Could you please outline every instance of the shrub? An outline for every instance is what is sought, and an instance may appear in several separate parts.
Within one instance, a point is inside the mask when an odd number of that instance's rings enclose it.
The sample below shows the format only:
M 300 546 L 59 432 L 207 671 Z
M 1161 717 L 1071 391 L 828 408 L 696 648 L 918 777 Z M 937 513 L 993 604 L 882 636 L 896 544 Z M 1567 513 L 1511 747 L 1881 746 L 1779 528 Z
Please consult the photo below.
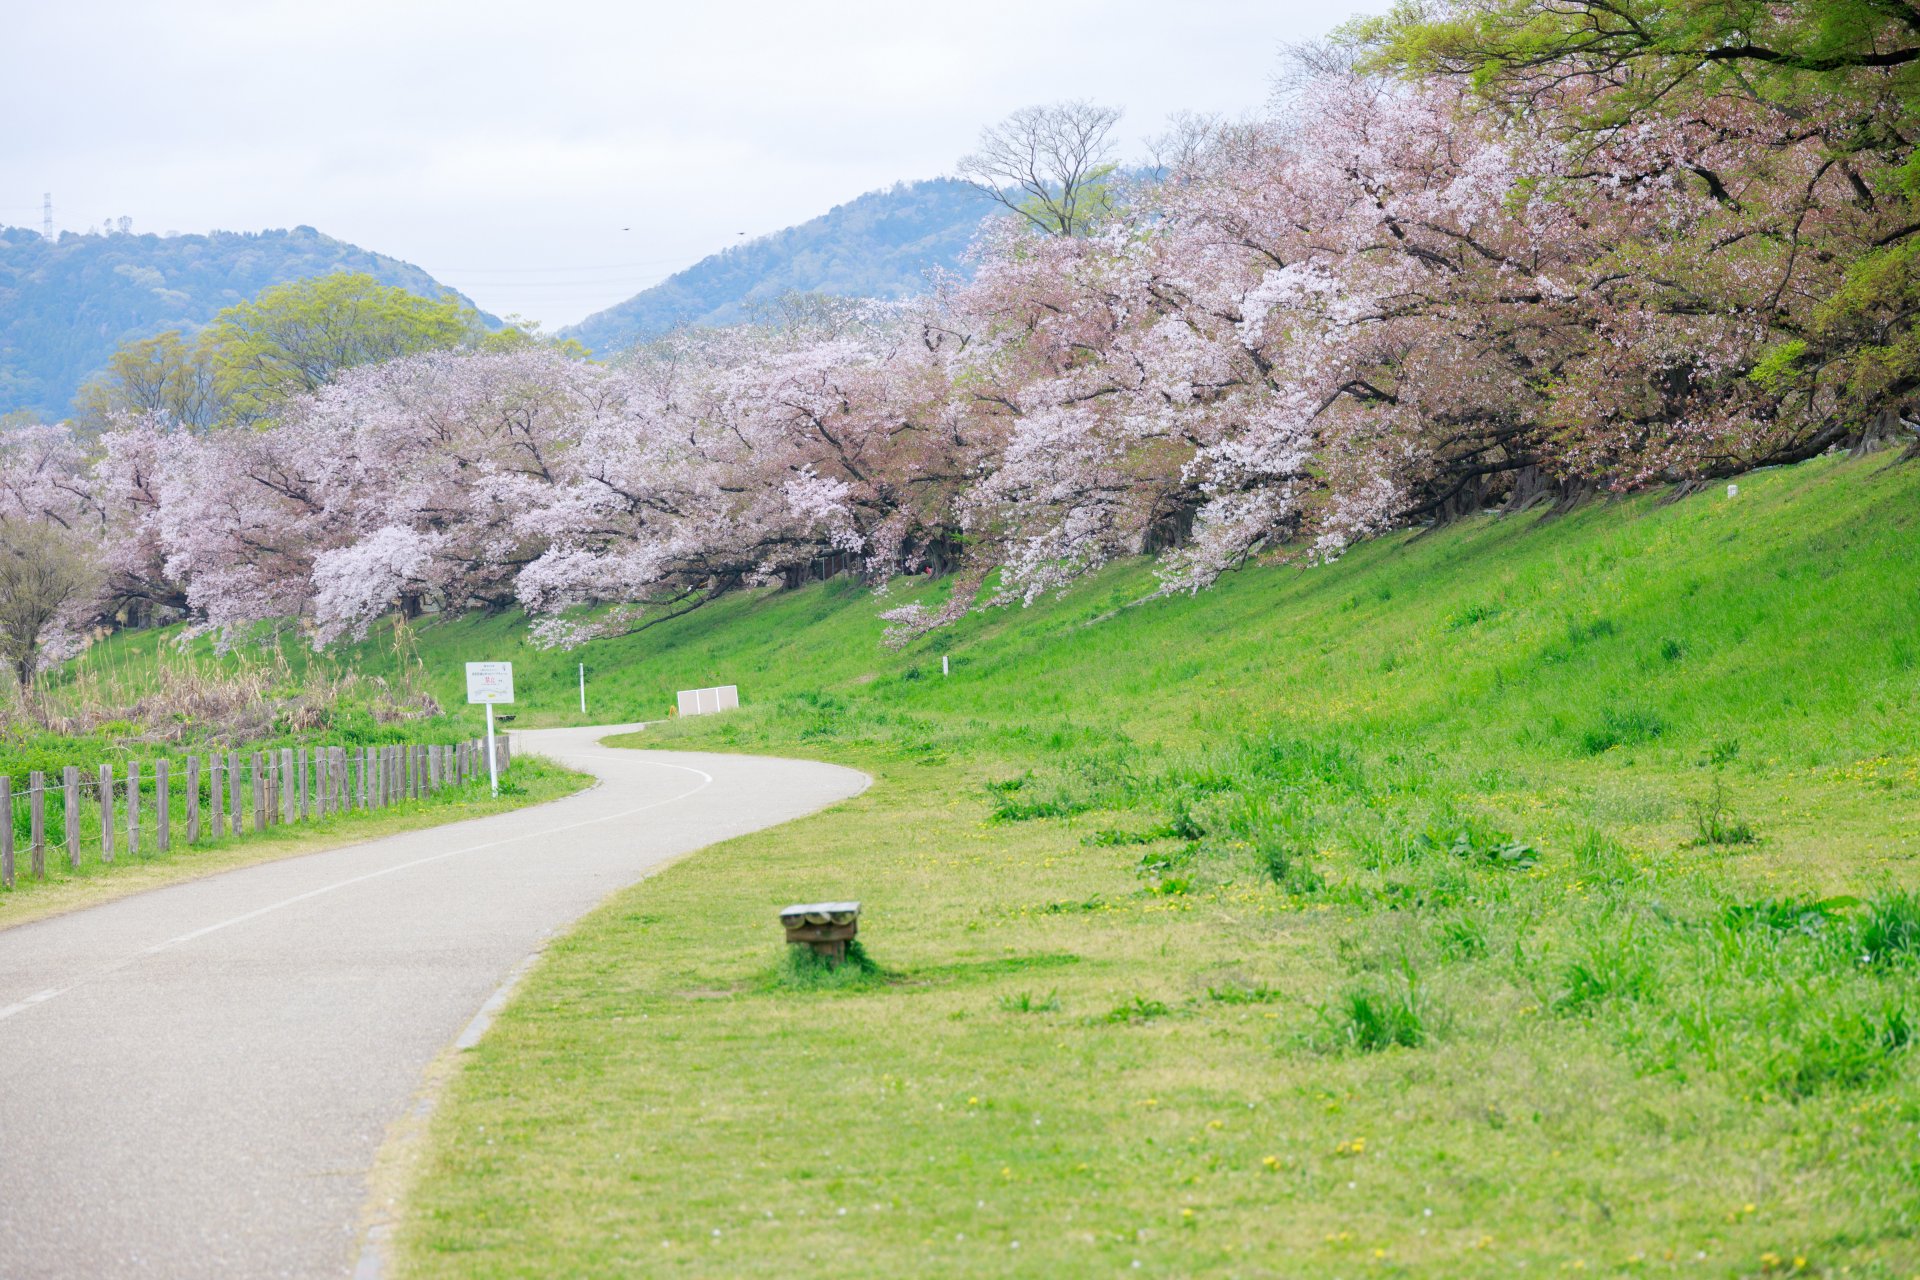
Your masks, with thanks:
M 1696 833 L 1695 846 L 1706 847 L 1751 844 L 1757 841 L 1757 835 L 1748 823 L 1732 814 L 1723 782 L 1716 777 L 1711 793 L 1704 799 L 1691 802 Z

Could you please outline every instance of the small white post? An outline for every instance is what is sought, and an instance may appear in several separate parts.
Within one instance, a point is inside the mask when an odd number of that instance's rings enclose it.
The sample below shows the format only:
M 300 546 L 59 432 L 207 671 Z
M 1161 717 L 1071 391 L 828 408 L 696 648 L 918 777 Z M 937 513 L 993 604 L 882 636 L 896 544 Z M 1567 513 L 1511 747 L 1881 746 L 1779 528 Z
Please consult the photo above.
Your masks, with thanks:
M 948 656 L 943 654 L 942 661 L 942 668 L 943 676 L 950 675 L 949 660 Z
M 496 799 L 498 794 L 497 752 L 495 745 L 494 715 L 492 702 L 486 705 L 487 729 L 487 748 L 491 793 Z
M 584 715 L 587 709 L 584 676 L 584 663 L 580 663 L 579 668 L 579 695 L 580 711 Z

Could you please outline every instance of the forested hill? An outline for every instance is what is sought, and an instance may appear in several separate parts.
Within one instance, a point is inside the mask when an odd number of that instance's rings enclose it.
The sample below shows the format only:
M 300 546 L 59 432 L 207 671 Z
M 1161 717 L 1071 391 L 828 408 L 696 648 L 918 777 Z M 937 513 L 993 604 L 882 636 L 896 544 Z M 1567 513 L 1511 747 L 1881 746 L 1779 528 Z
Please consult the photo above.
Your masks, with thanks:
M 419 268 L 300 226 L 295 229 L 168 236 L 63 232 L 55 243 L 23 228 L 0 227 L 0 412 L 26 408 L 51 419 L 65 415 L 81 382 L 103 366 L 119 344 L 170 329 L 192 330 L 208 322 L 219 310 L 252 297 L 268 286 L 339 270 L 368 273 L 383 283 L 435 298 L 449 290 Z
M 798 291 L 854 297 L 902 298 L 924 291 L 930 268 L 959 269 L 967 244 L 994 206 L 963 181 L 940 179 L 906 183 L 865 194 L 805 223 L 749 241 L 712 256 L 621 303 L 562 331 L 602 357 L 688 324 L 723 325 L 746 319 L 749 305 Z

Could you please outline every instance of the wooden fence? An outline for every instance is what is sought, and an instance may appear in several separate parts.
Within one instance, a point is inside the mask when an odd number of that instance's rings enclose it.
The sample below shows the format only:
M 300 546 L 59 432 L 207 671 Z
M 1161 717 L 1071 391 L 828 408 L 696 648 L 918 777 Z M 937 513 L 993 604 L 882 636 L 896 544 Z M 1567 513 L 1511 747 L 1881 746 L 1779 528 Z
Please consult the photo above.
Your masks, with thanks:
M 404 744 L 368 747 L 302 747 L 250 753 L 230 752 L 128 763 L 117 777 L 113 764 L 101 764 L 96 771 L 70 766 L 53 775 L 35 770 L 18 789 L 10 776 L 0 773 L 0 888 L 15 884 L 17 850 L 27 875 L 44 880 L 49 849 L 78 871 L 84 850 L 97 852 L 102 863 L 172 849 L 176 834 L 186 846 L 266 831 L 282 824 L 381 809 L 405 800 L 422 798 L 487 777 L 486 741 L 477 739 L 451 744 Z M 510 734 L 496 736 L 499 770 L 506 773 L 511 763 Z

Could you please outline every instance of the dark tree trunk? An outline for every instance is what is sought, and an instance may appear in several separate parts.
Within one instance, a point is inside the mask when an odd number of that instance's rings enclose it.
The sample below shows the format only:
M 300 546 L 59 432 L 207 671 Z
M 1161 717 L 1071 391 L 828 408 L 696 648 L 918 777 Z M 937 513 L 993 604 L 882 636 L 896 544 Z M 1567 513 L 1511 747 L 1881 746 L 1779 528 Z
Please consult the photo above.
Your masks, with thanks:
M 1878 411 L 1855 437 L 1849 450 L 1850 457 L 1859 457 L 1890 447 L 1906 434 L 1900 412 L 1895 407 L 1885 407 Z

